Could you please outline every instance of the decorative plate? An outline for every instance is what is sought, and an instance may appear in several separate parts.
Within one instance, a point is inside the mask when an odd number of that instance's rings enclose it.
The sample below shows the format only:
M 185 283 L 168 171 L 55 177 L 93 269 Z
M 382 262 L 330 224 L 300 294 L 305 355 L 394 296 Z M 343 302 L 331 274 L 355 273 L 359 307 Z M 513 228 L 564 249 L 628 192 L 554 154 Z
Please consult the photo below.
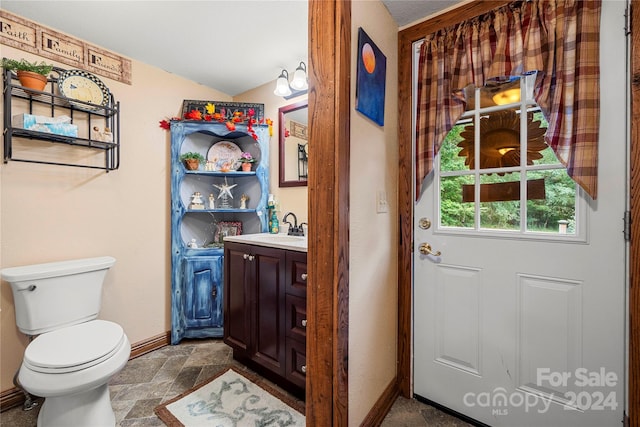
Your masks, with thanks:
M 100 79 L 88 72 L 81 70 L 68 70 L 61 73 L 58 79 L 58 86 L 60 94 L 72 100 L 76 100 L 90 103 L 103 107 L 107 105 L 109 101 L 109 90 Z M 93 110 L 99 108 L 83 103 L 76 103 L 69 101 L 75 106 L 79 108 Z
M 240 159 L 242 151 L 237 145 L 229 141 L 221 141 L 212 145 L 208 151 L 207 156 L 207 160 L 213 163 L 215 171 L 236 171 L 241 165 Z

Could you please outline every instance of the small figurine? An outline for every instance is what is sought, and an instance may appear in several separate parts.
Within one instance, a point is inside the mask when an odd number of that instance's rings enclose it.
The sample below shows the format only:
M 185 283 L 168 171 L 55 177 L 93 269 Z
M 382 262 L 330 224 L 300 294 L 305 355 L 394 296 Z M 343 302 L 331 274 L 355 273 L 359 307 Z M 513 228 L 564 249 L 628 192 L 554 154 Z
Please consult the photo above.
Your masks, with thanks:
M 208 201 L 209 199 L 209 209 L 215 209 L 215 198 L 213 193 L 212 192 L 209 196 Z
M 109 128 L 107 127 L 104 128 L 104 132 L 103 130 L 102 132 L 98 126 L 93 126 L 91 134 L 91 138 L 97 141 L 104 142 L 113 142 L 113 135 Z
M 240 201 L 241 201 L 240 208 L 241 209 L 246 209 L 246 203 L 249 199 L 249 198 L 246 194 L 242 194 Z
M 189 206 L 189 209 L 194 210 L 199 210 L 204 209 L 204 206 L 201 194 L 200 192 L 194 192 L 192 196 L 191 197 L 191 202 Z
M 110 129 L 111 128 L 105 127 L 103 135 L 103 142 L 113 142 L 113 135 Z
M 190 248 L 198 248 L 195 237 L 194 239 L 193 237 L 190 242 L 189 242 L 187 246 Z

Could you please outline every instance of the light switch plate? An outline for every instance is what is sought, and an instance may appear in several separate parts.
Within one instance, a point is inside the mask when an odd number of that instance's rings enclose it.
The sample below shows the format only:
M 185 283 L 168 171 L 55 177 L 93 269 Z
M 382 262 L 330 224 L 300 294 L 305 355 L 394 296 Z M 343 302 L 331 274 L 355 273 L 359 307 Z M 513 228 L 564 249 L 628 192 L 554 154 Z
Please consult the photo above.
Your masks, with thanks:
M 377 191 L 376 208 L 377 213 L 387 213 L 388 211 L 388 205 L 386 191 L 382 190 Z

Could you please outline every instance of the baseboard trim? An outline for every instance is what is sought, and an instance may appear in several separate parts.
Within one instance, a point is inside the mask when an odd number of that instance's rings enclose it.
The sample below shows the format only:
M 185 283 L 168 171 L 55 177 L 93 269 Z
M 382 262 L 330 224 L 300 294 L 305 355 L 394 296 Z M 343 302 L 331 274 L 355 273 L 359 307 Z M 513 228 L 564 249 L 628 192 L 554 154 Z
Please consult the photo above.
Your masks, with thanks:
M 132 344 L 131 353 L 129 360 L 134 359 L 150 352 L 161 348 L 170 344 L 171 331 L 166 332 L 139 342 Z M 15 387 L 0 393 L 0 412 L 3 412 L 14 407 L 21 405 L 25 399 L 23 392 Z
M 362 422 L 360 427 L 369 426 L 379 426 L 382 422 L 400 393 L 400 389 L 397 377 L 395 377 L 386 388 L 381 395 Z
M 150 352 L 166 346 L 170 344 L 171 331 L 166 332 L 155 336 L 143 341 L 138 342 L 132 345 L 130 360 L 141 356 Z
M 21 405 L 25 401 L 25 397 L 22 391 L 15 387 L 14 388 L 4 391 L 0 394 L 0 413 L 11 408 Z

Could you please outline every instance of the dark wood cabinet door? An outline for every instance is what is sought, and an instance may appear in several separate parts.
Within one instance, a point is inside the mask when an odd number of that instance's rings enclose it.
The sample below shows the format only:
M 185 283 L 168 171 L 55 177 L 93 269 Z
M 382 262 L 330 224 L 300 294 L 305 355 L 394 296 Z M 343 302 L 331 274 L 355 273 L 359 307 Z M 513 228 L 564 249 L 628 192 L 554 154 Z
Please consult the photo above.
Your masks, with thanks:
M 285 251 L 278 249 L 253 246 L 252 251 L 255 257 L 253 261 L 255 270 L 255 279 L 254 288 L 255 294 L 254 323 L 254 353 L 252 357 L 254 361 L 274 372 L 284 375 L 285 365 L 284 333 L 285 329 L 284 292 L 285 262 Z
M 251 341 L 251 308 L 253 303 L 251 283 L 252 277 L 251 265 L 248 257 L 247 246 L 229 243 L 225 245 L 224 264 L 224 342 L 245 356 L 249 356 Z

